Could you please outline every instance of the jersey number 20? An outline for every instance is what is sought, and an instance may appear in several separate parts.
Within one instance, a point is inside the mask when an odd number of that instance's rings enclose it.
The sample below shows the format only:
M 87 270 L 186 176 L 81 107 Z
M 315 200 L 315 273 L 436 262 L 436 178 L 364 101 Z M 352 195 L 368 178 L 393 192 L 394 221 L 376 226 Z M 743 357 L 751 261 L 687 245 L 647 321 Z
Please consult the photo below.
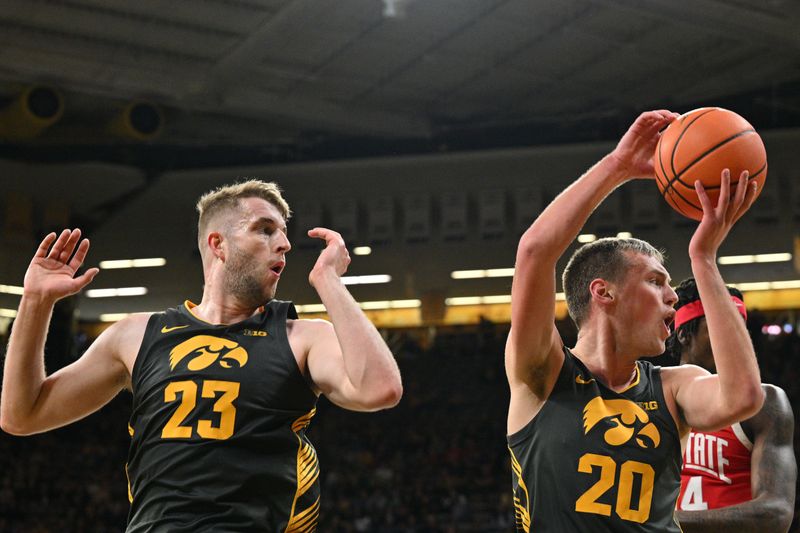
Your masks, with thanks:
M 612 509 L 611 505 L 596 501 L 617 483 L 617 497 L 615 507 L 615 512 L 621 519 L 641 523 L 646 522 L 650 516 L 655 474 L 654 469 L 648 464 L 630 460 L 626 461 L 619 466 L 619 478 L 617 482 L 617 465 L 613 458 L 603 455 L 586 453 L 579 459 L 578 472 L 592 474 L 594 467 L 600 467 L 600 479 L 591 487 L 576 501 L 575 508 L 577 512 L 589 513 L 610 516 Z M 634 477 L 637 473 L 642 479 L 635 509 L 633 503 Z

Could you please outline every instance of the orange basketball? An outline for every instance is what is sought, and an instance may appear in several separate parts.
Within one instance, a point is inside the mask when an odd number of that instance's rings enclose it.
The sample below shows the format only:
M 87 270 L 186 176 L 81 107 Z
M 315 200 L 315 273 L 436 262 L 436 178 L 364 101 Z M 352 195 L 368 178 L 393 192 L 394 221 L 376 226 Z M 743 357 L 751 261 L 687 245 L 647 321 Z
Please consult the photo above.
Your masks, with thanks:
M 722 169 L 729 168 L 731 176 L 731 198 L 735 192 L 735 187 L 742 172 L 747 169 L 751 178 L 758 182 L 758 194 L 763 188 L 767 173 L 767 160 L 765 147 L 760 137 L 751 124 L 738 114 L 722 108 L 698 108 L 682 115 L 664 130 L 655 150 L 654 161 L 657 184 L 662 195 L 669 205 L 685 216 L 697 220 L 702 219 L 702 207 L 694 188 L 694 182 L 700 180 L 714 206 L 718 201 Z

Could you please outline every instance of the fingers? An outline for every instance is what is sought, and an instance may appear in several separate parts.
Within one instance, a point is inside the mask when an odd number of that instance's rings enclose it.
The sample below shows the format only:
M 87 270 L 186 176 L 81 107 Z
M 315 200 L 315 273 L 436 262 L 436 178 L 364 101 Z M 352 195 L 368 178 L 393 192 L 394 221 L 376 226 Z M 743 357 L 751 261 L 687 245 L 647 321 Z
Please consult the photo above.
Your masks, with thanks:
M 749 178 L 749 173 L 745 170 L 740 174 L 732 202 L 732 209 L 733 213 L 732 218 L 735 217 L 743 204 L 745 200 L 748 189 Z
M 68 239 L 59 255 L 58 260 L 64 263 L 66 263 L 72 255 L 79 240 L 81 235 L 81 231 L 77 228 L 71 232 Z
M 750 180 L 746 189 L 745 198 L 743 203 L 737 212 L 735 216 L 733 221 L 734 223 L 746 213 L 752 205 L 758 195 L 758 182 Z
M 45 237 L 40 244 L 36 252 L 34 257 L 41 258 L 46 257 L 52 243 L 56 240 L 57 234 L 52 232 Z
M 86 256 L 90 246 L 90 242 L 88 239 L 84 239 L 79 243 L 77 250 L 74 255 L 68 266 L 74 270 L 77 270 L 82 264 Z
M 654 134 L 661 130 L 680 116 L 676 113 L 666 110 L 653 110 L 655 111 L 644 112 L 637 120 L 641 122 L 647 133 Z
M 326 241 L 326 245 L 337 240 L 344 246 L 344 241 L 339 233 L 333 230 L 326 228 L 316 227 L 308 231 L 308 235 L 309 237 L 322 239 Z
M 718 214 L 723 215 L 726 213 L 730 200 L 730 173 L 729 169 L 723 169 L 721 176 L 720 191 L 716 208 L 718 210 Z
M 81 290 L 89 284 L 95 277 L 99 272 L 98 268 L 94 267 L 94 268 L 89 269 L 80 276 L 74 278 L 74 283 L 76 284 L 75 293 Z
M 81 230 L 77 228 L 73 230 L 66 229 L 61 232 L 46 257 L 66 264 L 69 259 L 75 250 L 76 246 L 80 240 L 81 234 Z M 37 251 L 37 257 L 44 257 L 45 255 L 41 254 L 43 246 L 52 242 L 51 236 L 56 234 L 50 234 L 45 238 Z
M 696 180 L 694 184 L 696 193 L 701 204 L 702 209 L 704 218 L 708 213 L 712 213 L 714 209 L 708 196 L 702 184 L 699 180 Z
M 68 240 L 71 233 L 70 229 L 64 229 L 55 241 L 47 256 L 49 259 L 58 260 Z

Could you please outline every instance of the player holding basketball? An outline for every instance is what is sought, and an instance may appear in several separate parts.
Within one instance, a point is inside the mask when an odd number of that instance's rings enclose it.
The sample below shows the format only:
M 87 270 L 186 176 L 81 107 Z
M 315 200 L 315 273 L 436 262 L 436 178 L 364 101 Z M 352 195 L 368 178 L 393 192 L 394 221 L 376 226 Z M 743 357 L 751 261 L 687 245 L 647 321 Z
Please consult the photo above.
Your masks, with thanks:
M 402 389 L 398 368 L 388 348 L 339 279 L 351 261 L 340 235 L 319 227 L 307 233 L 327 243 L 308 277 L 333 321 L 298 320 L 292 304 L 273 299 L 290 245 L 285 232 L 290 209 L 274 184 L 253 180 L 215 190 L 199 200 L 199 244 L 206 283 L 200 304 L 187 303 L 162 313 L 132 315 L 105 330 L 78 361 L 46 377 L 42 351 L 54 302 L 77 292 L 90 283 L 99 270 L 93 268 L 75 277 L 90 247 L 78 229 L 46 236 L 26 272 L 22 299 L 8 348 L 0 409 L 2 429 L 20 436 L 45 431 L 73 422 L 100 408 L 125 387 L 133 391 L 133 409 L 129 426 L 132 440 L 127 467 L 131 504 L 127 532 L 314 532 L 320 506 L 317 456 L 306 434 L 320 392 L 342 407 L 363 412 L 390 407 L 398 403 Z
M 761 410 L 753 417 L 712 432 L 691 431 L 686 445 L 677 515 L 684 533 L 735 530 L 739 532 L 787 532 L 793 517 L 797 467 L 793 449 L 794 416 L 787 395 L 783 390 L 773 385 L 764 384 L 765 401 Z M 713 373 L 716 369 L 709 338 L 705 312 L 695 281 L 690 278 L 680 283 L 676 290 L 679 299 L 676 305 L 675 331 L 667 342 L 668 349 L 683 364 L 697 365 Z M 728 291 L 742 317 L 746 319 L 746 310 L 740 291 L 729 287 Z
M 623 136 L 616 148 L 553 200 L 520 239 L 512 291 L 512 326 L 507 343 L 505 362 L 511 392 L 508 420 L 517 532 L 679 532 L 673 513 L 678 494 L 681 459 L 680 440 L 691 428 L 715 429 L 755 414 L 764 400 L 753 347 L 716 267 L 716 251 L 735 222 L 751 205 L 755 192 L 743 173 L 730 200 L 730 176 L 724 171 L 719 204 L 713 206 L 701 186 L 696 187 L 705 213 L 689 245 L 689 257 L 704 301 L 718 376 L 694 366 L 659 369 L 637 359 L 663 353 L 677 298 L 659 252 L 646 242 L 635 239 L 600 239 L 577 250 L 564 270 L 563 281 L 569 312 L 579 329 L 576 347 L 566 348 L 554 324 L 555 271 L 557 261 L 571 244 L 594 209 L 618 186 L 636 177 L 653 177 L 652 156 L 661 131 L 677 115 L 664 110 L 643 113 Z

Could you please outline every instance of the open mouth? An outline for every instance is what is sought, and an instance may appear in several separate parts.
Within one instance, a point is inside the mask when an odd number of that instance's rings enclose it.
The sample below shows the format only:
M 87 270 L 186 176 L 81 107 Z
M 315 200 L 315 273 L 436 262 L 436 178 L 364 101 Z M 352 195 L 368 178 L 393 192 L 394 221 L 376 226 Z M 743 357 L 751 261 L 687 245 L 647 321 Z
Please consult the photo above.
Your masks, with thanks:
M 270 267 L 270 270 L 279 276 L 282 272 L 285 267 L 285 263 L 281 262 L 278 262 Z
M 674 322 L 675 316 L 675 312 L 670 312 L 664 319 L 664 324 L 667 330 L 667 331 L 671 331 L 671 327 Z

